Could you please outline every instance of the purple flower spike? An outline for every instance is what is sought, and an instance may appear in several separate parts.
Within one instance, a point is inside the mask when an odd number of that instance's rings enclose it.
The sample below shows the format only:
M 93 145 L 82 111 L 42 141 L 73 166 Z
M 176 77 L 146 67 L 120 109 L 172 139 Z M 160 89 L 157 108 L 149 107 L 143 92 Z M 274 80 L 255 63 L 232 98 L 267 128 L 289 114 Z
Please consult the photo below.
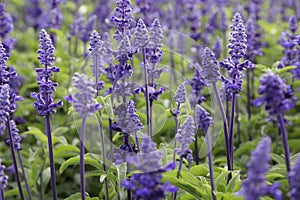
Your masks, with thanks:
M 66 98 L 66 100 L 73 104 L 74 110 L 79 113 L 82 117 L 85 116 L 91 115 L 100 109 L 101 109 L 101 105 L 94 99 L 94 95 L 96 94 L 96 90 L 94 88 L 94 81 L 83 74 L 75 73 L 72 79 L 73 81 L 73 86 L 77 89 L 77 93 L 74 96 L 70 95 Z
M 10 120 L 10 125 L 12 137 L 14 148 L 16 151 L 20 151 L 22 150 L 21 143 L 23 141 L 23 137 L 19 136 L 19 129 L 18 129 L 14 120 Z M 5 141 L 6 144 L 9 145 L 10 145 L 10 142 L 8 138 Z
M 240 63 L 240 59 L 244 57 L 245 55 L 247 46 L 246 45 L 247 40 L 247 36 L 245 32 L 245 26 L 243 25 L 243 21 L 241 15 L 238 13 L 236 13 L 232 21 L 232 25 L 230 27 L 232 30 L 231 34 L 232 38 L 229 39 L 230 43 L 228 46 L 228 48 L 232 50 L 228 51 L 231 56 L 232 61 L 236 64 L 238 64 Z
M 160 161 L 162 157 L 162 152 L 155 150 L 156 145 L 150 137 L 144 137 L 142 141 L 141 147 L 142 151 L 141 155 L 134 155 L 127 158 L 128 162 L 133 164 L 139 170 L 144 173 L 133 174 L 131 178 L 127 180 L 123 180 L 121 183 L 121 186 L 128 190 L 131 190 L 134 194 L 136 199 L 155 200 L 159 200 L 165 197 L 167 192 L 173 192 L 178 191 L 176 187 L 171 185 L 167 182 L 163 184 L 161 181 L 162 177 L 161 173 L 172 170 L 176 167 L 173 163 L 168 165 L 165 167 L 161 167 Z
M 186 99 L 186 93 L 185 82 L 181 83 L 180 85 L 175 93 L 174 98 L 177 103 L 185 103 Z
M 90 37 L 90 48 L 89 50 L 91 54 L 91 56 L 93 60 L 92 68 L 93 76 L 98 80 L 101 75 L 105 72 L 102 60 L 102 56 L 104 52 L 103 43 L 99 34 L 97 31 L 93 30 Z
M 6 127 L 7 118 L 8 118 L 10 111 L 9 91 L 10 88 L 9 85 L 6 84 L 1 86 L 0 95 L 0 108 L 1 106 L 0 113 L 0 136 L 4 134 L 4 131 Z
M 294 95 L 294 93 L 291 87 L 285 83 L 284 79 L 282 79 L 279 75 L 272 72 L 269 72 L 263 76 L 260 80 L 260 85 L 258 89 L 258 93 L 263 96 L 258 98 L 253 102 L 255 106 L 260 106 L 265 103 L 265 109 L 270 115 L 274 115 L 281 114 L 293 108 L 294 107 L 294 103 L 297 99 Z
M 205 131 L 206 132 L 213 122 L 212 118 L 210 117 L 208 112 L 203 108 L 199 105 L 196 105 L 195 110 L 195 119 L 197 127 Z
M 215 57 L 213 52 L 207 47 L 206 47 L 203 52 L 202 57 L 201 55 L 202 59 L 201 74 L 207 83 L 216 83 L 219 79 L 220 81 L 220 73 L 219 64 Z
M 250 160 L 247 164 L 248 170 L 248 177 L 242 184 L 242 189 L 237 194 L 245 197 L 245 200 L 255 200 L 260 198 L 269 194 L 273 195 L 278 200 L 282 200 L 282 195 L 279 189 L 280 185 L 276 183 L 272 185 L 267 185 L 265 176 L 268 171 L 270 167 L 269 163 L 271 158 L 270 157 L 271 139 L 268 137 L 264 137 L 260 142 L 254 151 L 252 151 Z M 257 161 L 260 160 L 260 162 Z
M 0 158 L 0 189 L 2 190 L 6 188 L 8 181 L 8 175 L 7 177 L 4 173 L 5 169 L 5 167 L 6 166 L 2 165 L 1 161 L 2 162 Z
M 292 200 L 296 200 L 300 199 L 300 173 L 299 175 L 300 169 L 300 156 L 299 156 L 295 159 L 295 163 L 293 168 L 289 175 L 291 182 L 290 188 L 291 188 L 289 195 L 291 199 Z
M 95 21 L 97 17 L 95 15 L 91 15 L 93 16 L 90 16 L 87 23 L 83 29 L 81 30 L 80 39 L 81 40 L 85 43 L 87 43 L 89 41 L 90 37 L 90 35 L 92 31 L 94 28 Z
M 4 3 L 0 3 L 0 28 L 1 26 L 0 33 L 0 37 L 3 38 L 7 36 L 13 29 L 13 21 L 11 17 L 5 12 L 5 5 Z
M 111 22 L 114 23 L 119 31 L 124 31 L 124 29 L 129 29 L 132 24 L 133 20 L 131 4 L 130 0 L 117 0 L 116 2 L 117 6 L 115 9 L 114 13 L 113 11 L 113 15 L 111 18 Z
M 289 23 L 290 23 L 289 27 L 291 32 L 294 34 L 297 32 L 298 28 L 298 21 L 296 17 L 294 15 L 292 18 L 291 16 Z
M 134 32 L 135 43 L 135 47 L 140 49 L 145 47 L 149 42 L 149 36 L 147 28 L 142 19 L 139 19 L 137 23 L 137 25 Z
M 161 40 L 162 40 L 164 36 L 163 35 L 163 31 L 161 27 L 160 22 L 158 19 L 155 19 L 153 22 L 149 32 L 149 37 L 150 35 L 149 41 L 150 39 L 149 43 L 150 49 L 151 47 L 154 51 L 158 51 L 162 45 Z
M 207 86 L 207 84 L 204 79 L 200 74 L 200 67 L 197 63 L 194 68 L 194 75 L 192 79 L 193 80 L 188 80 L 188 82 L 191 86 L 192 87 L 192 91 L 189 97 L 190 103 L 193 107 L 197 104 L 201 104 L 202 102 L 206 100 L 206 98 L 202 95 L 202 91 L 205 86 Z
M 54 72 L 59 72 L 59 68 L 52 66 L 52 62 L 55 60 L 54 55 L 54 48 L 51 41 L 50 37 L 46 31 L 43 28 L 40 33 L 40 49 L 36 50 L 39 55 L 38 58 L 41 64 L 44 65 L 44 68 L 37 68 L 36 71 L 38 75 L 37 82 L 40 88 L 40 93 L 34 93 L 36 92 L 31 93 L 31 97 L 37 100 L 34 104 L 34 109 L 35 107 L 40 115 L 46 115 L 50 113 L 56 113 L 55 109 L 59 107 L 63 104 L 61 100 L 55 103 L 53 99 L 53 93 L 58 85 L 57 83 L 50 80 L 50 79 Z
M 191 150 L 189 150 L 189 146 L 195 139 L 195 124 L 194 120 L 192 116 L 188 116 L 188 117 L 183 123 L 178 130 L 176 134 L 175 139 L 176 141 L 182 144 L 182 147 L 180 148 L 176 148 L 175 151 L 177 154 L 181 156 L 189 154 Z

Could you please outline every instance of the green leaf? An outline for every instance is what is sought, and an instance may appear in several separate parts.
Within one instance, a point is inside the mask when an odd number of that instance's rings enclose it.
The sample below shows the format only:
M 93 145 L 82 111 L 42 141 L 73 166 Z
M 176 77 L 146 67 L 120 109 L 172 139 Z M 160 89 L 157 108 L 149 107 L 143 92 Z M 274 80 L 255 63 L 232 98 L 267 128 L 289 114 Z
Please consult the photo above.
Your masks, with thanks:
M 283 68 L 277 70 L 277 72 L 279 75 L 283 74 L 283 73 L 297 68 L 297 66 L 287 66 Z
M 219 187 L 219 190 L 223 190 L 222 188 L 224 187 L 221 185 L 226 185 L 227 178 L 226 180 L 226 178 L 230 172 L 224 169 L 223 169 L 220 175 L 216 177 L 215 182 L 215 188 L 218 189 Z
M 198 165 L 191 167 L 190 172 L 192 175 L 197 176 L 207 176 L 207 175 L 209 171 L 205 166 L 201 165 Z
M 78 147 L 71 145 L 67 144 L 69 145 L 59 146 L 57 146 L 54 150 L 54 154 L 55 158 L 63 158 L 67 157 L 74 156 L 78 155 L 80 151 Z
M 65 133 L 70 129 L 66 127 L 60 127 L 56 128 L 56 129 L 52 131 L 52 135 L 54 136 L 59 135 L 61 135 Z
M 240 174 L 234 174 L 234 175 L 230 181 L 229 182 L 226 188 L 226 193 L 231 193 L 235 192 L 240 188 L 236 188 L 240 185 L 241 181 L 240 178 Z
M 35 127 L 28 127 L 28 131 L 24 132 L 24 134 L 27 134 L 34 135 L 38 141 L 40 141 L 44 143 L 47 143 L 47 139 L 48 140 L 46 135 L 39 129 Z
M 63 163 L 62 164 L 59 170 L 61 174 L 63 173 L 65 169 L 66 169 L 70 166 L 77 165 L 79 165 L 80 161 L 80 156 L 75 156 L 77 157 L 73 157 L 67 160 Z M 95 159 L 93 155 L 89 153 L 88 153 L 84 155 L 85 166 L 86 165 L 90 165 L 95 167 L 96 168 L 101 170 L 102 168 L 102 167 L 99 162 Z
M 67 200 L 77 200 L 81 199 L 81 193 L 78 193 L 74 194 L 64 199 Z M 100 198 L 96 197 L 91 198 L 87 192 L 86 194 L 86 200 L 100 200 L 98 199 Z
M 182 179 L 177 179 L 176 177 L 169 175 L 164 174 L 162 180 L 163 182 L 167 182 L 168 181 L 173 185 L 178 187 L 179 188 L 184 190 L 190 194 L 194 196 L 194 199 L 204 199 L 202 198 L 206 195 L 205 194 L 200 188 L 195 186 L 188 182 Z
M 273 160 L 279 164 L 285 164 L 285 159 L 284 158 L 277 154 L 272 153 L 270 154 L 272 159 Z
M 267 179 L 270 180 L 274 181 L 276 179 L 280 179 L 285 177 L 281 174 L 277 173 L 268 173 L 266 176 Z
M 261 64 L 257 64 L 256 63 L 255 68 L 263 72 L 266 72 L 270 69 L 266 66 Z

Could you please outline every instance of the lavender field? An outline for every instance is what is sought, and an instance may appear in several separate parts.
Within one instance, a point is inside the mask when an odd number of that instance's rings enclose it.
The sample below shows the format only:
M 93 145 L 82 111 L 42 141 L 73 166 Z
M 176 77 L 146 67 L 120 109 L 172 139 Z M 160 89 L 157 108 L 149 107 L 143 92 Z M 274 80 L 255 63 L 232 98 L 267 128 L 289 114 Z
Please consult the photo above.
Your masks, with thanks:
M 300 0 L 98 0 L 0 0 L 0 200 L 196 200 L 300 200 L 300 10 Z

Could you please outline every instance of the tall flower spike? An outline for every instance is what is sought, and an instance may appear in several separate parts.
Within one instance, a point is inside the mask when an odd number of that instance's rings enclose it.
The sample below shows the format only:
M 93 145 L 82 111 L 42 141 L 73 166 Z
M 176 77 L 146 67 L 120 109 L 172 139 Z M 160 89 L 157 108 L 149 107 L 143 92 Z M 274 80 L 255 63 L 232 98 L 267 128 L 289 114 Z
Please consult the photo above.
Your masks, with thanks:
M 145 47 L 149 42 L 149 36 L 148 31 L 145 24 L 144 23 L 142 19 L 139 19 L 137 23 L 137 25 L 134 32 L 134 37 L 135 39 L 134 43 L 136 47 L 140 49 Z
M 122 31 L 125 29 L 129 29 L 131 25 L 133 20 L 131 4 L 130 0 L 117 0 L 116 2 L 117 6 L 115 9 L 111 18 L 111 22 L 115 24 L 116 25 L 118 30 Z
M 216 41 L 214 44 L 212 48 L 212 52 L 216 53 L 215 54 L 215 58 L 218 59 L 219 59 L 222 52 L 222 42 L 220 37 L 218 35 Z
M 260 85 L 258 89 L 258 93 L 263 96 L 256 99 L 253 103 L 256 106 L 260 106 L 265 103 L 265 110 L 271 115 L 276 115 L 282 113 L 291 109 L 294 107 L 294 103 L 296 100 L 296 96 L 295 98 L 294 93 L 291 87 L 285 83 L 285 82 L 279 75 L 272 72 L 269 72 L 263 76 L 260 80 Z
M 236 64 L 238 64 L 240 63 L 240 59 L 244 57 L 245 55 L 247 46 L 246 45 L 247 40 L 247 36 L 245 32 L 245 26 L 243 25 L 243 21 L 241 15 L 238 13 L 236 13 L 232 21 L 232 25 L 230 27 L 232 30 L 230 34 L 231 34 L 232 38 L 229 39 L 230 43 L 228 46 L 229 50 L 230 48 L 229 53 L 233 62 Z
M 196 126 L 201 129 L 205 131 L 206 132 L 213 122 L 212 118 L 210 117 L 208 112 L 202 107 L 198 104 L 197 104 L 195 108 L 195 116 Z
M 5 84 L 6 85 L 2 85 L 0 91 L 0 105 L 1 109 L 0 110 L 0 136 L 4 134 L 4 131 L 6 127 L 7 118 L 8 118 L 10 111 L 9 106 L 10 108 L 9 93 L 9 85 Z
M 101 106 L 94 98 L 96 91 L 94 88 L 94 81 L 83 74 L 75 73 L 72 79 L 73 81 L 73 86 L 77 89 L 77 93 L 74 96 L 70 95 L 66 98 L 66 100 L 73 104 L 74 110 L 79 113 L 82 117 L 85 116 L 91 115 L 101 108 Z
M 94 28 L 95 21 L 97 17 L 94 15 L 93 15 L 89 17 L 87 22 L 85 26 L 81 31 L 80 38 L 84 43 L 87 43 L 89 41 L 90 37 L 90 35 L 92 31 Z
M 5 49 L 0 41 L 0 83 L 2 84 L 8 81 L 9 79 L 9 75 L 8 68 L 6 62 L 8 59 Z
M 245 198 L 245 200 L 255 200 L 266 195 L 270 194 L 274 196 L 278 200 L 282 199 L 282 195 L 279 189 L 280 188 L 280 184 L 267 185 L 265 176 L 269 169 L 271 141 L 270 137 L 264 137 L 257 146 L 255 150 L 251 154 L 251 158 L 247 164 L 248 170 L 248 177 L 242 184 L 242 189 L 238 193 L 238 195 L 243 195 Z M 260 160 L 260 162 L 257 161 Z
M 56 82 L 52 82 L 50 79 L 53 73 L 61 71 L 55 66 L 52 67 L 52 62 L 55 60 L 54 55 L 54 48 L 51 41 L 50 37 L 46 31 L 43 28 L 40 33 L 40 49 L 37 50 L 39 60 L 42 66 L 43 64 L 45 68 L 37 68 L 36 71 L 38 74 L 38 84 L 40 88 L 40 93 L 31 92 L 31 97 L 37 100 L 34 104 L 34 108 L 36 108 L 40 115 L 45 115 L 55 113 L 55 109 L 59 107 L 63 104 L 61 100 L 55 103 L 53 99 L 53 93 L 58 85 Z
M 159 19 L 155 19 L 153 22 L 149 32 L 149 38 L 150 42 L 149 45 L 152 49 L 156 50 L 162 46 L 161 40 L 162 40 L 164 36 L 163 37 L 163 32 L 161 27 Z
M 202 59 L 201 74 L 207 83 L 216 83 L 220 78 L 220 73 L 219 64 L 215 57 L 213 52 L 207 47 L 206 47 L 203 52 L 201 57 Z
M 4 38 L 5 37 L 13 30 L 13 21 L 11 17 L 5 12 L 5 5 L 4 3 L 0 3 L 0 28 L 1 26 L 0 33 L 0 37 Z
M 206 100 L 206 98 L 202 95 L 202 91 L 205 86 L 207 86 L 207 85 L 204 79 L 200 74 L 200 66 L 196 62 L 194 69 L 194 75 L 192 79 L 188 81 L 192 88 L 192 91 L 189 97 L 190 97 L 189 99 L 190 103 L 193 107 L 197 104 L 201 104 L 202 102 Z
M 132 52 L 131 45 L 130 41 L 128 36 L 126 36 L 128 35 L 124 36 L 121 40 L 117 50 L 115 54 L 115 56 L 119 62 L 120 63 L 126 63 L 127 61 L 132 59 L 129 54 Z
M 142 171 L 142 173 L 133 174 L 131 178 L 127 180 L 123 180 L 121 183 L 121 186 L 129 190 L 133 191 L 136 199 L 155 200 L 159 200 L 165 197 L 167 192 L 173 192 L 177 191 L 177 187 L 170 185 L 170 182 L 162 183 L 161 181 L 162 177 L 161 173 L 171 170 L 175 169 L 175 165 L 173 162 L 165 167 L 161 167 L 160 161 L 162 157 L 162 152 L 155 150 L 155 144 L 150 137 L 144 137 L 141 145 L 143 153 L 139 157 L 138 155 L 134 155 L 126 160 L 136 166 L 138 170 Z
M 50 0 L 52 1 L 47 1 L 48 5 L 49 3 L 49 8 L 48 12 L 44 17 L 44 21 L 45 19 L 47 23 L 45 23 L 46 27 L 49 28 L 59 29 L 63 22 L 63 15 L 59 6 L 59 4 L 63 3 L 63 0 Z
M 293 168 L 289 175 L 291 181 L 291 185 L 290 187 L 291 189 L 289 195 L 291 199 L 292 200 L 296 200 L 300 199 L 300 173 L 299 175 L 300 167 L 300 156 L 299 156 L 295 159 L 295 163 Z
M 93 75 L 97 80 L 105 72 L 102 60 L 102 56 L 104 52 L 103 43 L 99 34 L 96 30 L 93 30 L 90 37 L 90 48 L 89 50 L 91 54 L 93 60 L 92 69 Z
M 0 158 L 0 189 L 2 190 L 6 188 L 8 181 L 8 175 L 7 177 L 4 173 L 5 169 L 5 167 L 6 166 L 2 165 L 1 161 L 2 162 Z
M 10 120 L 10 125 L 12 136 L 12 137 L 14 148 L 17 152 L 18 151 L 22 150 L 21 143 L 23 140 L 23 136 L 22 138 L 19 134 L 19 129 L 18 129 L 16 124 L 14 120 Z M 6 139 L 5 141 L 7 145 L 10 145 L 10 143 L 9 139 Z
M 182 82 L 175 93 L 174 98 L 174 100 L 178 103 L 185 103 L 186 99 L 186 93 L 185 82 L 183 82 L 183 84 Z
M 175 151 L 178 154 L 182 156 L 183 155 L 188 154 L 189 146 L 195 139 L 195 124 L 194 120 L 192 116 L 188 116 L 188 117 L 183 123 L 178 130 L 176 134 L 175 139 L 176 141 L 182 144 L 182 147 L 180 148 L 176 148 Z

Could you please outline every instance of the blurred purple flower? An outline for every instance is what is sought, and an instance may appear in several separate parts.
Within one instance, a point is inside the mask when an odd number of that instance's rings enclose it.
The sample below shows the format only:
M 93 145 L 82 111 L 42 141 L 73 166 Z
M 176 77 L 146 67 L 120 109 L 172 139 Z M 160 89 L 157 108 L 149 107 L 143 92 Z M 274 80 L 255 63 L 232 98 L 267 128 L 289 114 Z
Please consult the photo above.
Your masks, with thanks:
M 182 104 L 180 103 L 185 103 L 186 99 L 186 93 L 185 82 L 184 82 L 180 84 L 175 93 L 174 97 L 173 97 L 176 102 Z
M 300 167 L 300 156 L 297 156 L 296 160 L 295 158 L 295 163 L 293 169 L 292 167 L 292 171 L 289 174 L 289 175 L 291 182 L 289 195 L 291 199 L 292 200 L 296 200 L 300 199 L 300 173 L 299 175 Z
M 92 115 L 101 108 L 101 106 L 94 98 L 96 91 L 94 88 L 94 81 L 83 74 L 80 74 L 76 72 L 73 77 L 72 79 L 73 83 L 73 86 L 77 89 L 77 93 L 74 96 L 70 95 L 65 98 L 65 99 L 73 105 L 75 112 L 78 112 L 82 117 Z
M 97 16 L 93 15 L 89 17 L 87 22 L 85 26 L 81 29 L 80 37 L 80 41 L 81 40 L 85 43 L 87 43 L 89 41 L 92 30 L 94 30 L 94 26 L 96 18 L 96 17 Z
M 271 115 L 283 114 L 284 112 L 289 110 L 293 108 L 294 107 L 294 103 L 297 99 L 294 95 L 294 93 L 291 87 L 285 83 L 285 80 L 283 79 L 278 75 L 272 72 L 269 72 L 263 76 L 260 80 L 260 85 L 258 89 L 258 93 L 263 96 L 256 99 L 253 103 L 256 106 L 260 106 L 265 103 L 265 110 Z
M 30 26 L 34 28 L 36 30 L 40 28 L 41 27 L 42 19 L 41 19 L 43 15 L 43 10 L 40 4 L 40 1 L 38 0 L 26 0 L 26 2 L 24 8 L 24 13 L 25 13 L 24 17 L 24 21 L 26 25 L 26 26 Z
M 49 0 L 51 1 L 47 1 L 47 3 L 49 7 L 47 13 L 45 13 L 43 17 L 44 25 L 42 22 L 42 27 L 40 28 L 48 28 L 59 29 L 61 26 L 63 22 L 63 15 L 59 6 L 59 4 L 65 3 L 64 2 L 64 0 Z
M 161 181 L 162 177 L 161 173 L 171 170 L 175 169 L 175 165 L 173 162 L 165 167 L 161 167 L 160 161 L 162 157 L 162 152 L 155 150 L 156 144 L 152 141 L 150 137 L 144 137 L 142 141 L 141 147 L 142 151 L 141 155 L 134 155 L 127 158 L 128 162 L 133 164 L 136 168 L 144 173 L 133 174 L 131 178 L 127 180 L 123 180 L 121 183 L 121 186 L 129 190 L 133 191 L 137 199 L 141 198 L 147 200 L 159 200 L 165 197 L 167 192 L 173 192 L 177 191 L 177 187 L 173 186 L 168 182 L 162 183 Z
M 255 150 L 252 151 L 250 160 L 247 164 L 248 170 L 248 178 L 243 181 L 241 190 L 237 194 L 245 197 L 245 200 L 256 200 L 260 198 L 269 194 L 273 195 L 277 200 L 282 200 L 282 195 L 280 189 L 280 184 L 276 183 L 272 185 L 266 185 L 266 179 L 265 175 L 269 170 L 270 166 L 269 164 L 270 160 L 270 156 L 271 140 L 269 137 L 264 137 L 257 146 Z M 260 160 L 260 162 L 257 161 Z
M 69 25 L 69 31 L 70 29 L 69 33 L 68 40 L 71 40 L 73 36 L 78 36 L 81 32 L 82 28 L 83 30 L 83 26 L 84 18 L 78 13 L 77 13 L 74 20 L 73 24 Z
M 208 129 L 212 124 L 213 122 L 213 120 L 209 115 L 209 114 L 204 108 L 199 105 L 196 105 L 195 110 L 195 116 L 196 126 L 200 129 L 204 130 L 206 133 Z
M 191 86 L 192 87 L 192 91 L 189 97 L 190 104 L 191 104 L 193 108 L 196 104 L 200 104 L 207 99 L 202 95 L 202 91 L 205 86 L 207 85 L 204 79 L 200 74 L 202 73 L 200 72 L 199 71 L 199 67 L 196 66 L 194 70 L 194 75 L 192 79 L 187 81 Z
M 0 36 L 1 38 L 5 38 L 13 29 L 14 25 L 13 27 L 13 21 L 11 17 L 5 12 L 5 5 L 4 3 L 0 3 L 0 28 L 1 26 L 0 32 Z
M 187 155 L 191 153 L 191 150 L 189 150 L 189 146 L 195 139 L 195 124 L 194 120 L 192 116 L 188 116 L 178 130 L 175 137 L 175 140 L 182 145 L 181 148 L 176 148 L 175 151 L 178 155 L 182 156 Z

